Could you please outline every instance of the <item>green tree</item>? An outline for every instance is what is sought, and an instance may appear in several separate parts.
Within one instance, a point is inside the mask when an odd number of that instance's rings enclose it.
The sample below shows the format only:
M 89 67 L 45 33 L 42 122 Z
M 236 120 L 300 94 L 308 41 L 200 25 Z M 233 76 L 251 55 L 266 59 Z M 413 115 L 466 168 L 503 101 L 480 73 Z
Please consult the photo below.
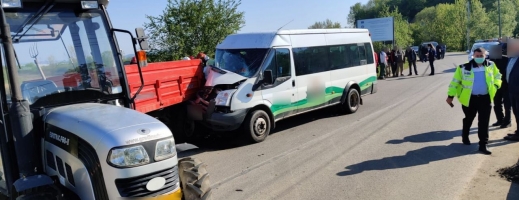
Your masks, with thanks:
M 435 40 L 444 43 L 452 49 L 463 49 L 466 39 L 466 28 L 459 28 L 462 27 L 466 27 L 467 21 L 465 16 L 466 12 L 463 6 L 456 4 L 440 4 L 435 7 L 435 11 L 436 17 L 432 25 L 432 27 L 435 33 Z M 462 2 L 458 2 L 461 4 Z
M 320 22 L 316 22 L 307 29 L 327 29 L 340 28 L 342 27 L 340 23 L 338 22 L 333 22 L 329 19 L 325 19 L 327 20 Z
M 241 0 L 169 0 L 161 16 L 146 16 L 150 22 L 144 24 L 150 35 L 150 44 L 152 51 L 147 55 L 151 62 L 157 61 L 176 60 L 186 55 L 194 55 L 201 51 L 209 52 L 214 50 L 217 44 L 221 42 L 226 36 L 235 33 L 243 27 L 244 23 L 244 12 L 238 11 L 238 7 L 241 3 Z
M 389 7 L 385 6 L 383 6 L 381 12 L 380 12 L 378 17 L 393 17 L 394 21 L 394 32 L 395 44 L 400 47 L 405 47 L 413 44 L 413 41 L 411 28 L 409 23 L 403 17 L 399 12 L 397 8 L 396 10 L 390 11 Z
M 479 0 L 470 0 L 471 10 L 469 23 L 470 31 L 470 38 L 472 42 L 478 39 L 484 39 L 497 37 L 496 31 L 494 31 L 498 28 L 496 24 L 491 21 L 483 6 Z
M 436 16 L 436 8 L 434 7 L 427 7 L 422 10 L 418 13 L 416 15 L 415 19 L 415 23 L 411 26 L 413 30 L 415 38 L 414 39 L 418 41 L 429 41 L 434 40 L 434 34 L 432 30 L 432 27 L 434 23 Z
M 115 62 L 114 57 L 112 53 L 112 51 L 104 51 L 103 53 L 102 51 L 101 57 L 102 55 L 103 65 L 106 67 L 116 67 L 114 66 Z
M 513 35 L 517 25 L 517 20 L 516 20 L 518 12 L 517 11 L 514 2 L 510 0 L 501 0 L 500 4 L 501 8 L 501 19 L 502 35 L 505 36 L 511 36 Z M 497 1 L 493 3 L 492 8 L 489 12 L 489 15 L 491 20 L 497 27 L 498 29 L 499 23 L 499 16 L 498 3 Z M 495 35 L 499 35 L 499 31 L 497 28 L 495 31 Z

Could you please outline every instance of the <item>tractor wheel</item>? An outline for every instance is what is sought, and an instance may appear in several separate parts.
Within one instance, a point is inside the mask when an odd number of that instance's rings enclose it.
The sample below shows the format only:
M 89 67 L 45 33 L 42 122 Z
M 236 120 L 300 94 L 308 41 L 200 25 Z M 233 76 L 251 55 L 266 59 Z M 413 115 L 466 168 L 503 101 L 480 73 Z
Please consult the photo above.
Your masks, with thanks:
M 211 195 L 211 187 L 208 173 L 206 169 L 206 165 L 199 160 L 191 157 L 187 157 L 179 160 L 178 164 L 180 181 L 180 185 L 182 190 L 183 196 L 183 200 L 209 200 Z

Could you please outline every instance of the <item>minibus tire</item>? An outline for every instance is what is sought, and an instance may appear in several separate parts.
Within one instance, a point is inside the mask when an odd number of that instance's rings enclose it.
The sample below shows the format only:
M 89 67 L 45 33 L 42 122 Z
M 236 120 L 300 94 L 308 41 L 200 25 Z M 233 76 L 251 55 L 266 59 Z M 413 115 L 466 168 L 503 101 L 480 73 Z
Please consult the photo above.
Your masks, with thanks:
M 340 104 L 340 107 L 342 112 L 347 114 L 351 114 L 355 113 L 358 109 L 360 105 L 360 94 L 358 90 L 354 88 L 350 88 L 348 91 L 347 96 L 344 102 Z M 356 98 L 357 100 L 352 102 L 352 98 Z M 354 104 L 356 105 L 351 105 Z
M 203 163 L 198 159 L 190 157 L 180 159 L 178 162 L 179 176 L 180 185 L 182 190 L 182 200 L 211 200 L 211 186 L 208 173 L 206 169 L 206 164 Z
M 244 132 L 251 142 L 258 143 L 263 141 L 267 138 L 270 133 L 271 127 L 271 123 L 269 115 L 264 111 L 262 110 L 255 110 L 248 114 L 247 118 L 244 122 L 243 127 Z

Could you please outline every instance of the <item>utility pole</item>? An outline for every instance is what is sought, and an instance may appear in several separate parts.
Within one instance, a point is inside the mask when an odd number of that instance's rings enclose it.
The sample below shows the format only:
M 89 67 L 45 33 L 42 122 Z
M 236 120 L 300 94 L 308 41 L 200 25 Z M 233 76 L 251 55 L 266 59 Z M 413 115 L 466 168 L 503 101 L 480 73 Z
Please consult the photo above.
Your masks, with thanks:
M 470 19 L 470 1 L 471 0 L 467 1 L 467 39 L 466 37 L 467 43 L 467 51 L 470 51 L 469 41 L 470 31 L 469 27 Z
M 503 37 L 502 36 L 502 32 L 501 17 L 501 13 L 500 0 L 498 0 L 498 13 L 499 29 L 499 38 Z

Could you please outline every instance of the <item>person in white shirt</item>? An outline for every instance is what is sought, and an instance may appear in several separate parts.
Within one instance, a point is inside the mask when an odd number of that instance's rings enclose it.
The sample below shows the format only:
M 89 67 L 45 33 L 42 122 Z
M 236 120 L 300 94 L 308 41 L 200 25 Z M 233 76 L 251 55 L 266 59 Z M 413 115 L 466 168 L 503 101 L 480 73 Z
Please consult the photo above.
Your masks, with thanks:
M 379 79 L 385 79 L 386 74 L 387 60 L 387 55 L 383 49 L 380 53 L 379 59 L 380 67 L 380 74 Z

